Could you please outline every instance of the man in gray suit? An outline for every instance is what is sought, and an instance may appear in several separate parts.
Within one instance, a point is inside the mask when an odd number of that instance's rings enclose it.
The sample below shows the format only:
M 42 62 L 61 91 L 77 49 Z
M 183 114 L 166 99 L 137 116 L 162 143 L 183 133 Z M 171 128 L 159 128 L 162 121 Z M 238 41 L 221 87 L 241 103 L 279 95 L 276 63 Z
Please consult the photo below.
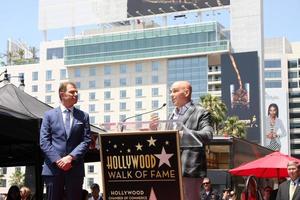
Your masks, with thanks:
M 300 166 L 299 162 L 295 161 L 290 161 L 287 166 L 288 176 L 289 174 L 290 179 L 280 184 L 277 194 L 276 200 L 299 200 L 300 198 L 300 184 L 299 180 L 300 174 Z
M 78 99 L 78 92 L 74 83 L 70 82 L 63 82 L 59 88 L 59 96 L 61 101 L 61 105 L 54 109 L 47 111 L 44 116 L 40 132 L 40 146 L 45 158 L 42 174 L 46 184 L 47 196 L 47 200 L 62 200 L 66 194 L 66 200 L 80 200 L 81 196 L 84 173 L 84 156 L 87 151 L 91 140 L 90 131 L 89 118 L 88 114 L 74 107 Z
M 205 145 L 212 137 L 213 133 L 213 129 L 211 123 L 211 118 L 210 113 L 205 110 L 204 108 L 194 104 L 191 99 L 192 89 L 191 84 L 187 81 L 178 81 L 173 83 L 170 89 L 170 95 L 172 102 L 175 107 L 173 112 L 170 117 L 171 120 L 177 120 L 183 123 L 181 129 L 183 133 L 181 140 L 181 155 L 183 179 L 184 199 L 187 200 L 196 200 L 200 199 L 200 189 L 203 179 L 206 175 L 207 168 L 206 164 Z

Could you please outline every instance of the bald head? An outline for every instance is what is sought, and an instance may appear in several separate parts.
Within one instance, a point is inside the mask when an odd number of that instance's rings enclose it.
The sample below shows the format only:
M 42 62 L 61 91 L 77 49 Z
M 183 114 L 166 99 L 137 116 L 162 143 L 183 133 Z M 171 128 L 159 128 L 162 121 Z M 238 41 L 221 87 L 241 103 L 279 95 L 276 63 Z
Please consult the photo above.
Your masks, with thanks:
M 172 101 L 174 105 L 174 106 L 178 107 L 178 108 L 183 106 L 187 103 L 191 101 L 192 88 L 190 83 L 187 81 L 177 81 L 173 83 L 170 90 L 170 94 Z

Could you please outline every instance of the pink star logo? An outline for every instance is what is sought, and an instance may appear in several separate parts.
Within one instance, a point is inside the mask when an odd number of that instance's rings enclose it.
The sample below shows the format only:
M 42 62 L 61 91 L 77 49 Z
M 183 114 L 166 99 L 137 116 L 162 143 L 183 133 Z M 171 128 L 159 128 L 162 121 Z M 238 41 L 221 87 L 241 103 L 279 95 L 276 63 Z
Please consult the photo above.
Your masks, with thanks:
M 173 156 L 175 154 L 167 154 L 163 146 L 161 153 L 162 154 L 154 154 L 158 159 L 159 157 L 160 162 L 159 163 L 159 167 L 164 164 L 169 165 L 167 166 L 171 167 L 169 160 L 169 158 Z

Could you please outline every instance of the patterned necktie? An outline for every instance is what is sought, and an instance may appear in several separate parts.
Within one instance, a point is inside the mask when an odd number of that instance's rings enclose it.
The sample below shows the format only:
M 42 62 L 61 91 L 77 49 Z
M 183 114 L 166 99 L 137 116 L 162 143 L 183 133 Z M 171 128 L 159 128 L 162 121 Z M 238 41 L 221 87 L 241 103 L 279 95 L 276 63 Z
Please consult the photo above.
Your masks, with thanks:
M 70 123 L 71 119 L 70 121 L 70 112 L 72 112 L 68 109 L 66 110 L 65 111 L 66 115 L 65 116 L 65 128 L 67 136 L 67 138 L 69 138 L 70 132 L 70 127 L 71 129 Z

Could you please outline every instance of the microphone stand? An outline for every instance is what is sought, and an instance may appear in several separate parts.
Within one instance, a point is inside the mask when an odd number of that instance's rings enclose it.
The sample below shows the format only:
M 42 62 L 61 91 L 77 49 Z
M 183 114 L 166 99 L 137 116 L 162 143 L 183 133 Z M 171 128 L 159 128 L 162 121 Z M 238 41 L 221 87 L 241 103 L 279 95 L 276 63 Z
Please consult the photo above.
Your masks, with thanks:
M 139 116 L 140 116 L 151 113 L 157 111 L 161 109 L 167 105 L 165 102 L 162 106 L 156 109 L 149 111 L 139 114 L 132 116 L 129 117 L 122 120 L 121 122 L 121 126 L 120 131 L 123 132 L 124 128 L 123 122 L 124 124 L 128 119 L 135 118 Z

